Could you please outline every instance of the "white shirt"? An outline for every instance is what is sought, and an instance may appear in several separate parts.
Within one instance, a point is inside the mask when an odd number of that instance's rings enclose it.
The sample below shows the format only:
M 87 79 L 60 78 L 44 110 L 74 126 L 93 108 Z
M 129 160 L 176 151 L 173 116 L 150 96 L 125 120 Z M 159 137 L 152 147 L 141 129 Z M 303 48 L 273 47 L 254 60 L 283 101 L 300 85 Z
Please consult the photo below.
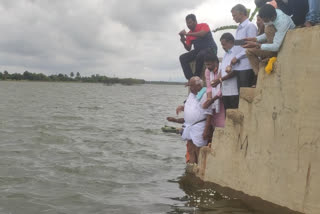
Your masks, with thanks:
M 203 110 L 202 105 L 206 100 L 207 99 L 206 92 L 202 97 L 200 101 L 199 101 L 193 93 L 190 93 L 186 102 L 184 106 L 184 118 L 185 122 L 184 125 L 185 127 L 182 135 L 182 139 L 185 140 L 192 140 L 194 144 L 198 147 L 204 146 L 207 145 L 208 141 L 203 139 L 203 132 L 205 128 L 206 123 L 205 119 L 207 118 L 207 115 L 212 115 L 212 109 L 209 107 L 208 109 L 204 109 Z M 205 120 L 204 121 L 197 123 L 195 123 L 202 120 Z
M 257 33 L 257 27 L 253 23 L 248 20 L 250 19 L 247 19 L 240 24 L 239 25 L 236 32 L 235 39 L 238 40 L 250 37 L 256 37 Z M 240 60 L 240 62 L 233 66 L 233 69 L 238 71 L 252 69 L 252 68 L 248 59 L 246 55 L 246 49 L 240 46 L 234 46 L 235 56 L 236 58 Z
M 222 82 L 222 87 L 221 92 L 222 90 L 222 96 L 233 96 L 238 95 L 237 76 L 235 76 L 231 78 Z M 229 66 L 230 65 L 232 60 L 235 56 L 234 45 L 234 47 L 227 52 L 225 54 L 222 60 L 220 68 L 219 67 L 222 78 L 228 74 L 226 71 L 227 66 Z

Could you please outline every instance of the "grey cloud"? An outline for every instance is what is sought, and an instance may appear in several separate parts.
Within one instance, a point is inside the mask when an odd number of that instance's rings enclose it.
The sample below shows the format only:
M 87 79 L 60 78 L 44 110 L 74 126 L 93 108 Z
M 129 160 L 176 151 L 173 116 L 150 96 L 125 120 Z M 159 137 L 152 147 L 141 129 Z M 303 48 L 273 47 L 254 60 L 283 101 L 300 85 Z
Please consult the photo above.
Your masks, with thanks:
M 162 29 L 166 26 L 170 26 L 172 23 L 172 17 L 179 11 L 191 9 L 205 1 L 203 0 L 196 1 L 174 0 L 176 1 L 168 0 L 161 0 L 163 1 L 155 0 L 137 0 L 133 1 L 114 1 L 113 7 L 114 9 L 111 13 L 111 18 L 118 20 L 125 25 L 132 31 L 158 31 Z
M 202 0 L 198 1 L 188 0 L 178 0 L 174 1 L 164 0 L 125 0 L 55 0 L 0 0 L 0 10 L 1 14 L 0 25 L 2 32 L 0 36 L 0 65 L 2 69 L 11 72 L 22 72 L 26 70 L 33 72 L 41 72 L 49 74 L 79 72 L 84 75 L 98 74 L 112 76 L 141 78 L 153 80 L 184 79 L 178 59 L 179 55 L 185 51 L 180 43 L 177 33 L 182 26 L 185 27 L 184 16 L 202 3 L 213 1 L 221 4 L 222 0 Z M 195 14 L 200 18 L 204 18 L 204 14 Z

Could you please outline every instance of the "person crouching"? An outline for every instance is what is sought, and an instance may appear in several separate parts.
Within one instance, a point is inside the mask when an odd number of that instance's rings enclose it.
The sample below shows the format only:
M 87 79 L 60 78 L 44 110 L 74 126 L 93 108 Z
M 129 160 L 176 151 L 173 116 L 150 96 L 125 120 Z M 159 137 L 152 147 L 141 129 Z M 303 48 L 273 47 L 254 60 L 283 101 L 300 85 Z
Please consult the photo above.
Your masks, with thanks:
M 179 106 L 177 112 L 184 111 L 184 118 L 177 119 L 172 117 L 167 118 L 168 121 L 180 123 L 184 123 L 184 127 L 183 131 L 181 135 L 183 140 L 187 140 L 187 146 L 186 163 L 198 163 L 199 155 L 200 148 L 208 145 L 208 142 L 212 133 L 211 121 L 212 117 L 212 112 L 211 108 L 203 109 L 202 106 L 207 99 L 206 92 L 206 88 L 203 88 L 203 81 L 199 77 L 195 76 L 190 79 L 189 85 L 191 93 L 189 95 L 184 105 L 185 106 Z

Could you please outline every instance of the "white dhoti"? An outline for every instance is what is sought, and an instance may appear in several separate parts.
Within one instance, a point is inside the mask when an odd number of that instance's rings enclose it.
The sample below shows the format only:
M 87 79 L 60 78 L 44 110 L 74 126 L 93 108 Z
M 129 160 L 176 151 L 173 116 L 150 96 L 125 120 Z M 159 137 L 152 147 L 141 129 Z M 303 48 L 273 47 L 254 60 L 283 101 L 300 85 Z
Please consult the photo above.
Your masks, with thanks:
M 208 141 L 203 139 L 203 133 L 205 128 L 206 122 L 207 121 L 203 121 L 193 125 L 192 124 L 190 125 L 185 124 L 186 128 L 185 126 L 183 133 L 182 134 L 182 139 L 185 140 L 192 140 L 194 144 L 198 147 L 206 146 Z
M 197 100 L 196 96 L 194 94 L 190 93 L 184 107 L 184 116 L 185 122 L 184 126 L 185 126 L 184 130 L 182 134 L 182 139 L 185 140 L 192 140 L 194 145 L 198 147 L 206 146 L 208 142 L 206 142 L 208 141 L 203 139 L 203 133 L 205 128 L 207 115 L 212 115 L 212 111 L 211 107 L 207 109 L 202 109 L 202 104 L 205 102 L 207 98 L 206 93 L 202 96 L 201 100 Z

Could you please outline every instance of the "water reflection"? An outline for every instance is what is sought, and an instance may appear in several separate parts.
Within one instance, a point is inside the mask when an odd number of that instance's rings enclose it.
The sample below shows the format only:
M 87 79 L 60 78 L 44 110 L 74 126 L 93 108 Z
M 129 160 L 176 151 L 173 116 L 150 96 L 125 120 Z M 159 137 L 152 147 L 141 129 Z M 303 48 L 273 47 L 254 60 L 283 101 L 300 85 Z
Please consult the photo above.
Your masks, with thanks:
M 178 205 L 172 206 L 172 211 L 166 213 L 168 214 L 301 214 L 301 213 L 293 211 L 287 208 L 265 201 L 260 198 L 247 195 L 242 192 L 237 191 L 211 183 L 205 182 L 191 174 L 186 172 L 183 176 L 172 182 L 178 183 L 180 188 L 185 192 L 185 196 L 178 198 L 171 198 L 174 200 L 179 201 Z
M 172 198 L 175 200 L 180 202 L 184 206 L 178 205 L 172 207 L 172 211 L 168 212 L 168 214 L 251 214 L 255 213 L 246 206 L 241 200 L 237 199 L 231 198 L 218 192 L 213 189 L 206 186 L 206 184 L 199 179 L 190 174 L 186 173 L 186 174 L 179 178 L 177 182 L 179 186 L 186 194 L 185 196 L 178 198 Z

